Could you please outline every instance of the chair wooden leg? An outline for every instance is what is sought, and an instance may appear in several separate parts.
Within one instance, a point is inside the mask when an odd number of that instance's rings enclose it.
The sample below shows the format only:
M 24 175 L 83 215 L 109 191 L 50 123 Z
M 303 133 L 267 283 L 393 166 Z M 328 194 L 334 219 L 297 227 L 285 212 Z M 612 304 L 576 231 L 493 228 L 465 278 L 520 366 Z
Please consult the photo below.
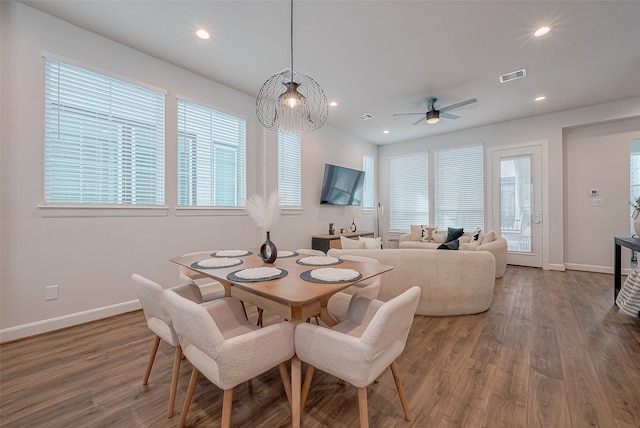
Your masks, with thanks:
M 222 417 L 221 428 L 230 428 L 232 403 L 233 399 L 233 388 L 224 390 L 223 400 Z
M 161 339 L 160 337 L 156 335 L 155 338 L 151 353 L 149 359 L 145 375 L 143 382 L 143 385 L 147 385 L 155 358 L 159 345 Z
M 258 312 L 258 316 L 256 325 L 260 327 L 264 326 L 263 325 L 263 314 L 264 310 L 260 308 L 257 308 Z
M 188 411 L 191 403 L 196 385 L 199 372 L 196 368 L 193 368 L 192 373 L 188 387 L 183 408 L 179 425 L 179 428 L 184 428 Z
M 359 415 L 360 421 L 360 428 L 369 428 L 368 419 L 368 413 L 367 392 L 366 387 L 361 387 L 363 388 L 358 388 Z
M 291 382 L 286 365 L 283 362 L 278 365 L 281 377 L 285 391 L 286 395 L 290 405 L 291 405 Z
M 247 319 L 248 321 L 248 316 L 247 314 L 245 305 L 243 301 L 240 301 L 244 314 L 246 320 Z
M 170 395 L 168 409 L 168 418 L 172 418 L 174 411 L 174 407 L 179 376 L 180 367 L 182 358 L 182 354 L 181 347 L 177 345 L 175 352 L 171 384 Z
M 304 408 L 312 380 L 314 372 L 314 366 L 308 365 L 306 370 L 305 377 L 302 387 L 301 396 L 301 413 Z
M 397 365 L 395 361 L 393 361 L 390 366 L 396 386 L 401 403 L 405 416 L 406 421 L 412 421 L 412 416 L 410 412 L 404 390 L 402 386 Z

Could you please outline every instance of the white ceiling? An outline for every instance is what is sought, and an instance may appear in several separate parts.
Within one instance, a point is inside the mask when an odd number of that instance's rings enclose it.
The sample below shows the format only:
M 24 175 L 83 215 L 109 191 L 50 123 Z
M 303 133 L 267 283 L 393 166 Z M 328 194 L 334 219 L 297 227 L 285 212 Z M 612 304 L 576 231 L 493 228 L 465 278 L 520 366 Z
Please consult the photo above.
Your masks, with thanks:
M 329 100 L 337 100 L 340 106 L 330 109 L 328 124 L 370 142 L 385 144 L 569 109 L 640 95 L 640 1 L 323 1 L 297 0 L 294 4 L 294 69 L 312 77 L 322 86 Z M 290 65 L 289 1 L 140 1 L 87 1 L 24 1 L 27 5 L 253 96 L 255 96 L 266 79 Z M 450 112 L 462 117 L 456 120 L 442 119 L 437 125 L 412 125 L 419 117 L 393 120 L 392 113 L 426 111 L 425 97 L 438 97 L 438 108 L 474 97 L 478 102 Z M 499 75 L 525 67 L 528 77 L 501 85 L 498 80 Z M 545 37 L 533 38 L 532 31 L 545 23 L 554 29 Z M 213 35 L 207 42 L 193 36 L 197 27 L 206 27 Z M 548 100 L 534 104 L 533 97 L 546 94 Z M 375 117 L 367 122 L 357 118 L 367 112 Z

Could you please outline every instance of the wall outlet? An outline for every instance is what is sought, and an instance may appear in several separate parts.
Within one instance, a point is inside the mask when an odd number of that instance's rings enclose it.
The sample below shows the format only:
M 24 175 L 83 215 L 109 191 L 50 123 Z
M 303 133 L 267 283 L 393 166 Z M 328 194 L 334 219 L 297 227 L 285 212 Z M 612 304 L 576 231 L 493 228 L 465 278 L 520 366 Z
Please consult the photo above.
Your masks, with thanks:
M 603 200 L 599 198 L 595 199 L 592 199 L 592 205 L 595 206 L 602 206 L 603 204 Z
M 50 286 L 46 286 L 45 289 L 45 301 L 53 300 L 58 299 L 58 285 L 52 285 Z

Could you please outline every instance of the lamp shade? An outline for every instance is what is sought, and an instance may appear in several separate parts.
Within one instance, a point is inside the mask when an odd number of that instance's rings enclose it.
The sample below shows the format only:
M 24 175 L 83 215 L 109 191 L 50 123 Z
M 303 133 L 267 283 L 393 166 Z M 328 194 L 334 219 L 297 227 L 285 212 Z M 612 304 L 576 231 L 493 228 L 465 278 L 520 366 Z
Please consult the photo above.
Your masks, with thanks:
M 328 118 L 328 104 L 326 96 L 320 86 L 309 76 L 290 70 L 286 70 L 272 76 L 262 85 L 256 100 L 256 111 L 259 121 L 265 128 L 273 130 L 283 129 L 297 134 L 311 132 L 321 128 Z
M 426 122 L 429 124 L 434 124 L 439 122 L 439 111 L 437 110 L 431 110 L 427 112 L 426 117 Z

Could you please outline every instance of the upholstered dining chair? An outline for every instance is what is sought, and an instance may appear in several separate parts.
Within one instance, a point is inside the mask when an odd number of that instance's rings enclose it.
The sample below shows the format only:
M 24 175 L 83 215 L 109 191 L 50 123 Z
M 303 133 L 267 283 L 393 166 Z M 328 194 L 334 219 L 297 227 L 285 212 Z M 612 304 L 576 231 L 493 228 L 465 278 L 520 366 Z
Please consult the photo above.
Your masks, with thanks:
M 380 276 L 379 276 L 357 283 L 346 290 L 335 294 L 329 299 L 327 306 L 329 312 L 335 316 L 339 321 L 344 321 L 350 301 L 357 296 L 366 297 L 373 299 L 377 299 L 380 290 L 381 282 Z M 379 264 L 378 260 L 373 258 L 361 256 L 349 255 L 342 255 L 340 259 Z
M 224 391 L 221 427 L 230 427 L 233 392 L 234 387 L 259 375 L 276 366 L 279 368 L 287 397 L 291 402 L 291 386 L 285 363 L 294 356 L 294 325 L 290 322 L 284 321 L 262 328 L 258 327 L 246 320 L 239 300 L 227 297 L 199 305 L 167 289 L 165 299 L 185 356 L 194 365 L 186 396 L 179 426 L 184 426 L 197 381 L 200 372 L 214 384 Z
M 301 395 L 301 406 L 304 407 L 315 367 L 350 383 L 358 388 L 360 428 L 368 427 L 367 388 L 387 367 L 391 369 L 406 420 L 412 419 L 395 360 L 403 352 L 421 292 L 419 287 L 415 286 L 387 302 L 383 302 L 365 297 L 355 297 L 350 303 L 345 320 L 331 328 L 327 328 L 307 323 L 297 324 L 295 334 L 295 344 L 297 356 L 304 362 L 309 363 Z
M 179 275 L 180 283 L 185 284 L 183 283 L 193 282 L 200 287 L 204 301 L 209 301 L 224 297 L 225 293 L 225 290 L 223 286 L 220 282 L 205 276 L 193 270 L 180 265 L 179 266 Z M 208 257 L 211 255 L 211 251 L 203 251 L 201 252 L 195 252 L 183 254 L 182 257 L 201 255 L 203 259 Z
M 142 385 L 147 385 L 160 341 L 163 340 L 175 347 L 175 351 L 168 409 L 168 418 L 172 417 L 173 413 L 182 354 L 178 338 L 173 328 L 173 324 L 164 300 L 164 288 L 158 284 L 138 274 L 131 275 L 134 290 L 142 305 L 148 328 L 156 335 Z M 192 283 L 188 283 L 171 289 L 185 298 L 200 304 L 203 300 L 199 287 Z

